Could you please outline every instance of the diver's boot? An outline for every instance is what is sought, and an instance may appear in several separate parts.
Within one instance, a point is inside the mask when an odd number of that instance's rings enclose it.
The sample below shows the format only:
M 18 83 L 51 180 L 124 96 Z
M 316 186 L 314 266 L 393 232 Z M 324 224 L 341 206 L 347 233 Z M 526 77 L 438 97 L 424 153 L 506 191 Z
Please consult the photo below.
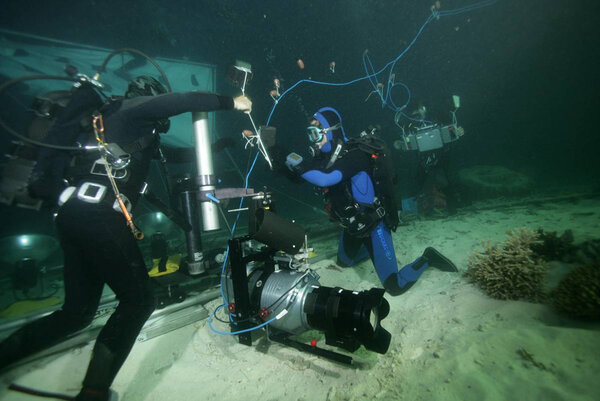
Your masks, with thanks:
M 112 351 L 101 342 L 96 342 L 88 368 L 83 383 L 83 387 L 79 394 L 75 397 L 74 401 L 112 401 L 116 393 L 112 392 L 109 388 L 114 378 L 113 368 L 115 357 Z
M 449 272 L 458 272 L 458 270 L 454 263 L 444 256 L 438 251 L 432 247 L 427 247 L 422 256 L 423 260 L 430 266 L 434 267 L 442 271 Z

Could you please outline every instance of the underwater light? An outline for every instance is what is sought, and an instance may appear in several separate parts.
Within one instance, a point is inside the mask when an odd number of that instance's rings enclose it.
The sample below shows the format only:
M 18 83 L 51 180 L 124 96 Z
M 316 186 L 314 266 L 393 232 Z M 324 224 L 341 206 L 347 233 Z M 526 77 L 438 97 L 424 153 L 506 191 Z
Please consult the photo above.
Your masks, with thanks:
M 39 263 L 45 262 L 47 258 L 54 254 L 59 248 L 59 244 L 56 238 L 47 235 L 37 234 L 20 234 L 18 235 L 0 238 L 0 265 L 6 264 L 13 265 L 17 262 L 27 258 L 35 259 Z
M 26 247 L 30 245 L 31 245 L 31 240 L 27 235 L 23 235 L 19 237 L 18 241 L 21 246 Z
M 452 101 L 455 109 L 459 109 L 460 107 L 460 97 L 457 95 L 452 95 Z
M 151 238 L 154 234 L 159 233 L 164 234 L 167 238 L 171 238 L 173 234 L 177 233 L 179 226 L 161 212 L 153 212 L 151 213 L 145 214 L 138 217 L 135 220 L 136 225 L 143 231 L 148 238 Z

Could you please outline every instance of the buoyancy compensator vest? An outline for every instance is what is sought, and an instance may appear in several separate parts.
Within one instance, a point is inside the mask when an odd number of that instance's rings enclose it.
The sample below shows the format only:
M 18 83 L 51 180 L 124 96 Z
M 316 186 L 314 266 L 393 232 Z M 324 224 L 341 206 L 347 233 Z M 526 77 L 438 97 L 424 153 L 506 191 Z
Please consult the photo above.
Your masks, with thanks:
M 391 153 L 384 140 L 375 133 L 370 134 L 365 134 L 358 138 L 351 140 L 357 148 L 370 155 L 371 167 L 371 174 L 376 195 L 381 206 L 386 211 L 383 219 L 388 229 L 395 231 L 399 223 L 397 200 L 396 201 L 395 187 L 398 181 L 398 177 L 393 164 Z
M 103 100 L 91 85 L 83 85 L 78 88 L 73 88 L 67 100 L 63 97 L 60 104 L 57 102 L 53 104 L 44 103 L 44 118 L 51 120 L 52 124 L 48 131 L 40 134 L 42 136 L 41 140 L 48 145 L 75 146 L 82 133 L 87 131 L 91 132 L 91 125 L 92 113 L 103 105 Z M 66 186 L 65 179 L 74 151 L 62 150 L 45 147 L 41 147 L 38 152 L 36 163 L 29 180 L 28 187 L 29 192 L 32 197 L 42 199 L 51 203 L 56 203 L 58 196 Z
M 395 231 L 399 223 L 398 210 L 394 188 L 397 183 L 397 175 L 394 169 L 390 151 L 384 141 L 375 133 L 363 135 L 358 138 L 354 138 L 343 144 L 343 150 L 336 158 L 341 159 L 349 153 L 359 151 L 366 153 L 369 159 L 370 168 L 367 172 L 371 178 L 375 195 L 374 203 L 370 204 L 359 202 L 355 199 L 349 186 L 337 191 L 324 190 L 328 205 L 327 208 L 350 234 L 356 236 L 369 235 L 371 230 L 383 219 L 388 229 Z

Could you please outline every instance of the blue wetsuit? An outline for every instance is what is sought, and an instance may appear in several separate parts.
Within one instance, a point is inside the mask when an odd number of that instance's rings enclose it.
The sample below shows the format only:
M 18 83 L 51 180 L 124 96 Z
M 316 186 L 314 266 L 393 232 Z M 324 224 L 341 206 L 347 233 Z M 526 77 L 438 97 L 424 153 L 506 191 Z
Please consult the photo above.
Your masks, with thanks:
M 345 153 L 327 168 L 330 159 L 328 156 L 301 163 L 296 170 L 303 179 L 321 188 L 327 188 L 327 195 L 332 204 L 332 217 L 340 219 L 343 214 L 344 207 L 355 202 L 363 210 L 373 207 L 376 197 L 373 181 L 370 175 L 371 167 L 368 153 L 358 149 L 354 149 Z M 356 236 L 347 226 L 341 232 L 338 251 L 338 264 L 345 267 L 352 266 L 370 257 L 380 280 L 389 294 L 393 295 L 400 295 L 413 285 L 428 266 L 427 262 L 420 257 L 411 263 L 398 270 L 394 246 L 390 230 L 383 220 L 379 218 L 370 225 L 365 232 Z

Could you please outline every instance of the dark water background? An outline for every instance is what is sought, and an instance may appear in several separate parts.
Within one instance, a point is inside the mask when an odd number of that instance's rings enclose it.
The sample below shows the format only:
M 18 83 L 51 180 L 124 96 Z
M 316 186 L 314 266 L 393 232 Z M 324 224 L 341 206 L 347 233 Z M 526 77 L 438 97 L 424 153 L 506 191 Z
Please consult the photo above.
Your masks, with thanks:
M 454 168 L 480 164 L 498 164 L 526 173 L 540 187 L 582 183 L 592 186 L 600 184 L 600 134 L 596 123 L 600 105 L 598 70 L 600 43 L 597 26 L 597 3 L 589 0 L 567 2 L 552 0 L 500 1 L 492 6 L 464 14 L 442 18 L 429 24 L 415 44 L 398 63 L 395 76 L 410 87 L 414 99 L 420 99 L 442 120 L 448 115 L 445 100 L 451 94 L 460 94 L 462 107 L 458 113 L 459 121 L 467 133 L 453 151 Z M 134 47 L 152 56 L 181 58 L 218 65 L 218 92 L 229 94 L 236 93 L 223 79 L 227 66 L 237 58 L 252 63 L 255 76 L 247 92 L 254 102 L 254 119 L 263 124 L 273 104 L 268 94 L 275 76 L 281 78 L 285 88 L 303 78 L 337 82 L 344 82 L 364 75 L 361 56 L 368 49 L 376 70 L 400 54 L 412 40 L 430 13 L 429 6 L 434 2 L 381 0 L 285 1 L 116 1 L 47 2 L 10 0 L 3 2 L 0 24 L 3 28 L 64 40 L 109 48 Z M 368 124 L 380 124 L 389 143 L 398 137 L 391 110 L 382 108 L 374 98 L 364 102 L 371 89 L 366 81 L 342 88 L 311 85 L 301 85 L 278 105 L 272 121 L 292 149 L 306 149 L 304 130 L 307 115 L 323 105 L 333 105 L 342 112 L 347 132 L 355 135 Z M 261 163 L 253 178 L 314 205 L 316 201 L 308 185 L 304 191 L 270 175 Z M 246 119 L 231 115 L 220 115 L 220 136 L 237 135 L 241 129 L 251 127 Z M 441 1 L 441 11 L 470 5 L 470 0 Z M 248 159 L 240 144 L 233 152 L 241 160 Z M 399 91 L 395 96 L 396 104 L 402 104 L 406 96 Z M 297 57 L 304 60 L 307 69 L 300 70 L 296 64 Z M 336 74 L 329 73 L 328 65 L 334 59 L 336 63 Z M 289 208 L 299 207 L 293 200 Z

